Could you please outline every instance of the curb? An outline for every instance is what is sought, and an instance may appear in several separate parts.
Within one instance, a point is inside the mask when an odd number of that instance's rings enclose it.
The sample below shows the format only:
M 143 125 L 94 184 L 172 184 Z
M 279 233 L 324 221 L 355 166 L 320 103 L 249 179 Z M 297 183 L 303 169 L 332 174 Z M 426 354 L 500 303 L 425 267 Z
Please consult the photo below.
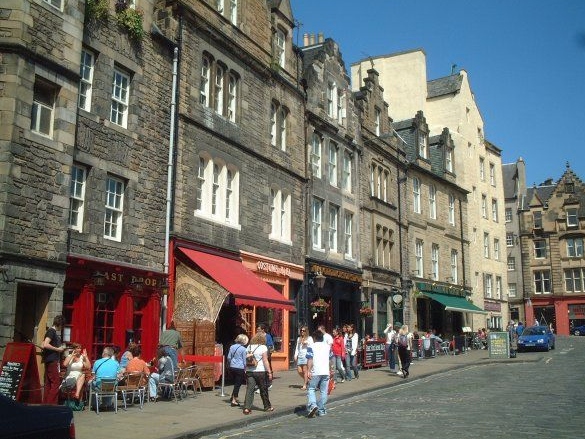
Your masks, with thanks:
M 250 426 L 258 423 L 277 419 L 296 414 L 301 410 L 305 410 L 305 405 L 287 406 L 275 412 L 251 418 L 245 418 L 227 422 L 221 425 L 194 430 L 164 437 L 160 439 L 196 439 L 205 436 L 217 434 L 222 432 Z M 398 381 L 384 385 L 379 387 L 356 391 L 336 397 L 329 398 L 328 404 L 333 404 L 370 394 L 375 394 L 391 388 L 399 386 L 407 382 L 410 383 L 447 372 L 464 369 L 474 366 L 484 366 L 498 364 L 512 364 L 535 363 L 542 361 L 544 357 L 539 357 L 532 359 L 521 360 L 515 359 L 489 360 L 482 360 L 477 362 L 452 366 L 437 372 L 431 372 L 420 375 L 406 381 Z

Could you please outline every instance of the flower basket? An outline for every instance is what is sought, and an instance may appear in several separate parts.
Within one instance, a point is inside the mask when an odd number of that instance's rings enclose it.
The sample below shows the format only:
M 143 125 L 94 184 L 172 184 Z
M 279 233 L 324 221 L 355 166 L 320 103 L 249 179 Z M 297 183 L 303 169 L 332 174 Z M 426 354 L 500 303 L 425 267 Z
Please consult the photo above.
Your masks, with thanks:
M 374 312 L 372 308 L 368 307 L 364 307 L 359 310 L 361 316 L 364 317 L 368 317 L 372 316 Z
M 321 312 L 325 312 L 330 305 L 323 299 L 321 297 L 320 299 L 310 303 L 311 311 L 313 312 L 317 312 L 317 313 Z

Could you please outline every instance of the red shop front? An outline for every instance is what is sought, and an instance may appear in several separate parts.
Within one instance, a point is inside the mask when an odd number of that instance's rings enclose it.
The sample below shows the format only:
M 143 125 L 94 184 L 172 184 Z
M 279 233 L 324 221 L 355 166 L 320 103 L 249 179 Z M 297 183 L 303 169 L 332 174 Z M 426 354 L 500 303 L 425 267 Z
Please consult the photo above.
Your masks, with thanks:
M 150 359 L 155 355 L 158 343 L 160 322 L 160 306 L 164 274 L 160 272 L 142 270 L 131 266 L 100 261 L 79 257 L 69 257 L 63 300 L 63 314 L 66 320 L 64 331 L 64 341 L 68 343 L 77 342 L 87 349 L 92 361 L 100 358 L 103 348 L 107 346 L 118 346 L 123 350 L 131 340 L 141 345 L 143 358 Z
M 532 325 L 537 318 L 540 324 L 548 325 L 552 323 L 555 330 L 558 335 L 569 335 L 571 326 L 581 324 L 581 321 L 585 321 L 585 295 L 572 295 L 570 296 L 558 296 L 538 297 L 532 296 L 530 301 L 526 303 L 525 309 L 527 325 Z

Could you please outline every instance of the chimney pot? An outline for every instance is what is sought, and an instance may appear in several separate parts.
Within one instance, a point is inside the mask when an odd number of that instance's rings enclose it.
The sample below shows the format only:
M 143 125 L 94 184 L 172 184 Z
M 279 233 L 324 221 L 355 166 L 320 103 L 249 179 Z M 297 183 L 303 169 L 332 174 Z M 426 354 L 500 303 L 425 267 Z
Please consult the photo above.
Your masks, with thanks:
M 315 44 L 315 35 L 313 32 L 310 37 L 310 44 L 313 45 Z
M 303 46 L 308 46 L 309 44 L 309 35 L 308 33 L 304 33 L 303 36 Z
M 318 43 L 320 44 L 324 42 L 324 36 L 323 32 L 319 32 L 318 35 Z

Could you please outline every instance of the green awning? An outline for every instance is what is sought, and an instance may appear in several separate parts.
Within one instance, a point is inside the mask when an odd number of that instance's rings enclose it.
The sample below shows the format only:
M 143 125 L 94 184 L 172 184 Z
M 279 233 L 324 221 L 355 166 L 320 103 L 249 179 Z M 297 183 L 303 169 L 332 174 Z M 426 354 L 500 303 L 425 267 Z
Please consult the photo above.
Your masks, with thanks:
M 448 295 L 437 293 L 433 293 L 424 291 L 420 291 L 424 296 L 436 301 L 444 305 L 446 310 L 450 311 L 467 312 L 481 314 L 487 314 L 487 312 L 476 306 L 462 297 Z

